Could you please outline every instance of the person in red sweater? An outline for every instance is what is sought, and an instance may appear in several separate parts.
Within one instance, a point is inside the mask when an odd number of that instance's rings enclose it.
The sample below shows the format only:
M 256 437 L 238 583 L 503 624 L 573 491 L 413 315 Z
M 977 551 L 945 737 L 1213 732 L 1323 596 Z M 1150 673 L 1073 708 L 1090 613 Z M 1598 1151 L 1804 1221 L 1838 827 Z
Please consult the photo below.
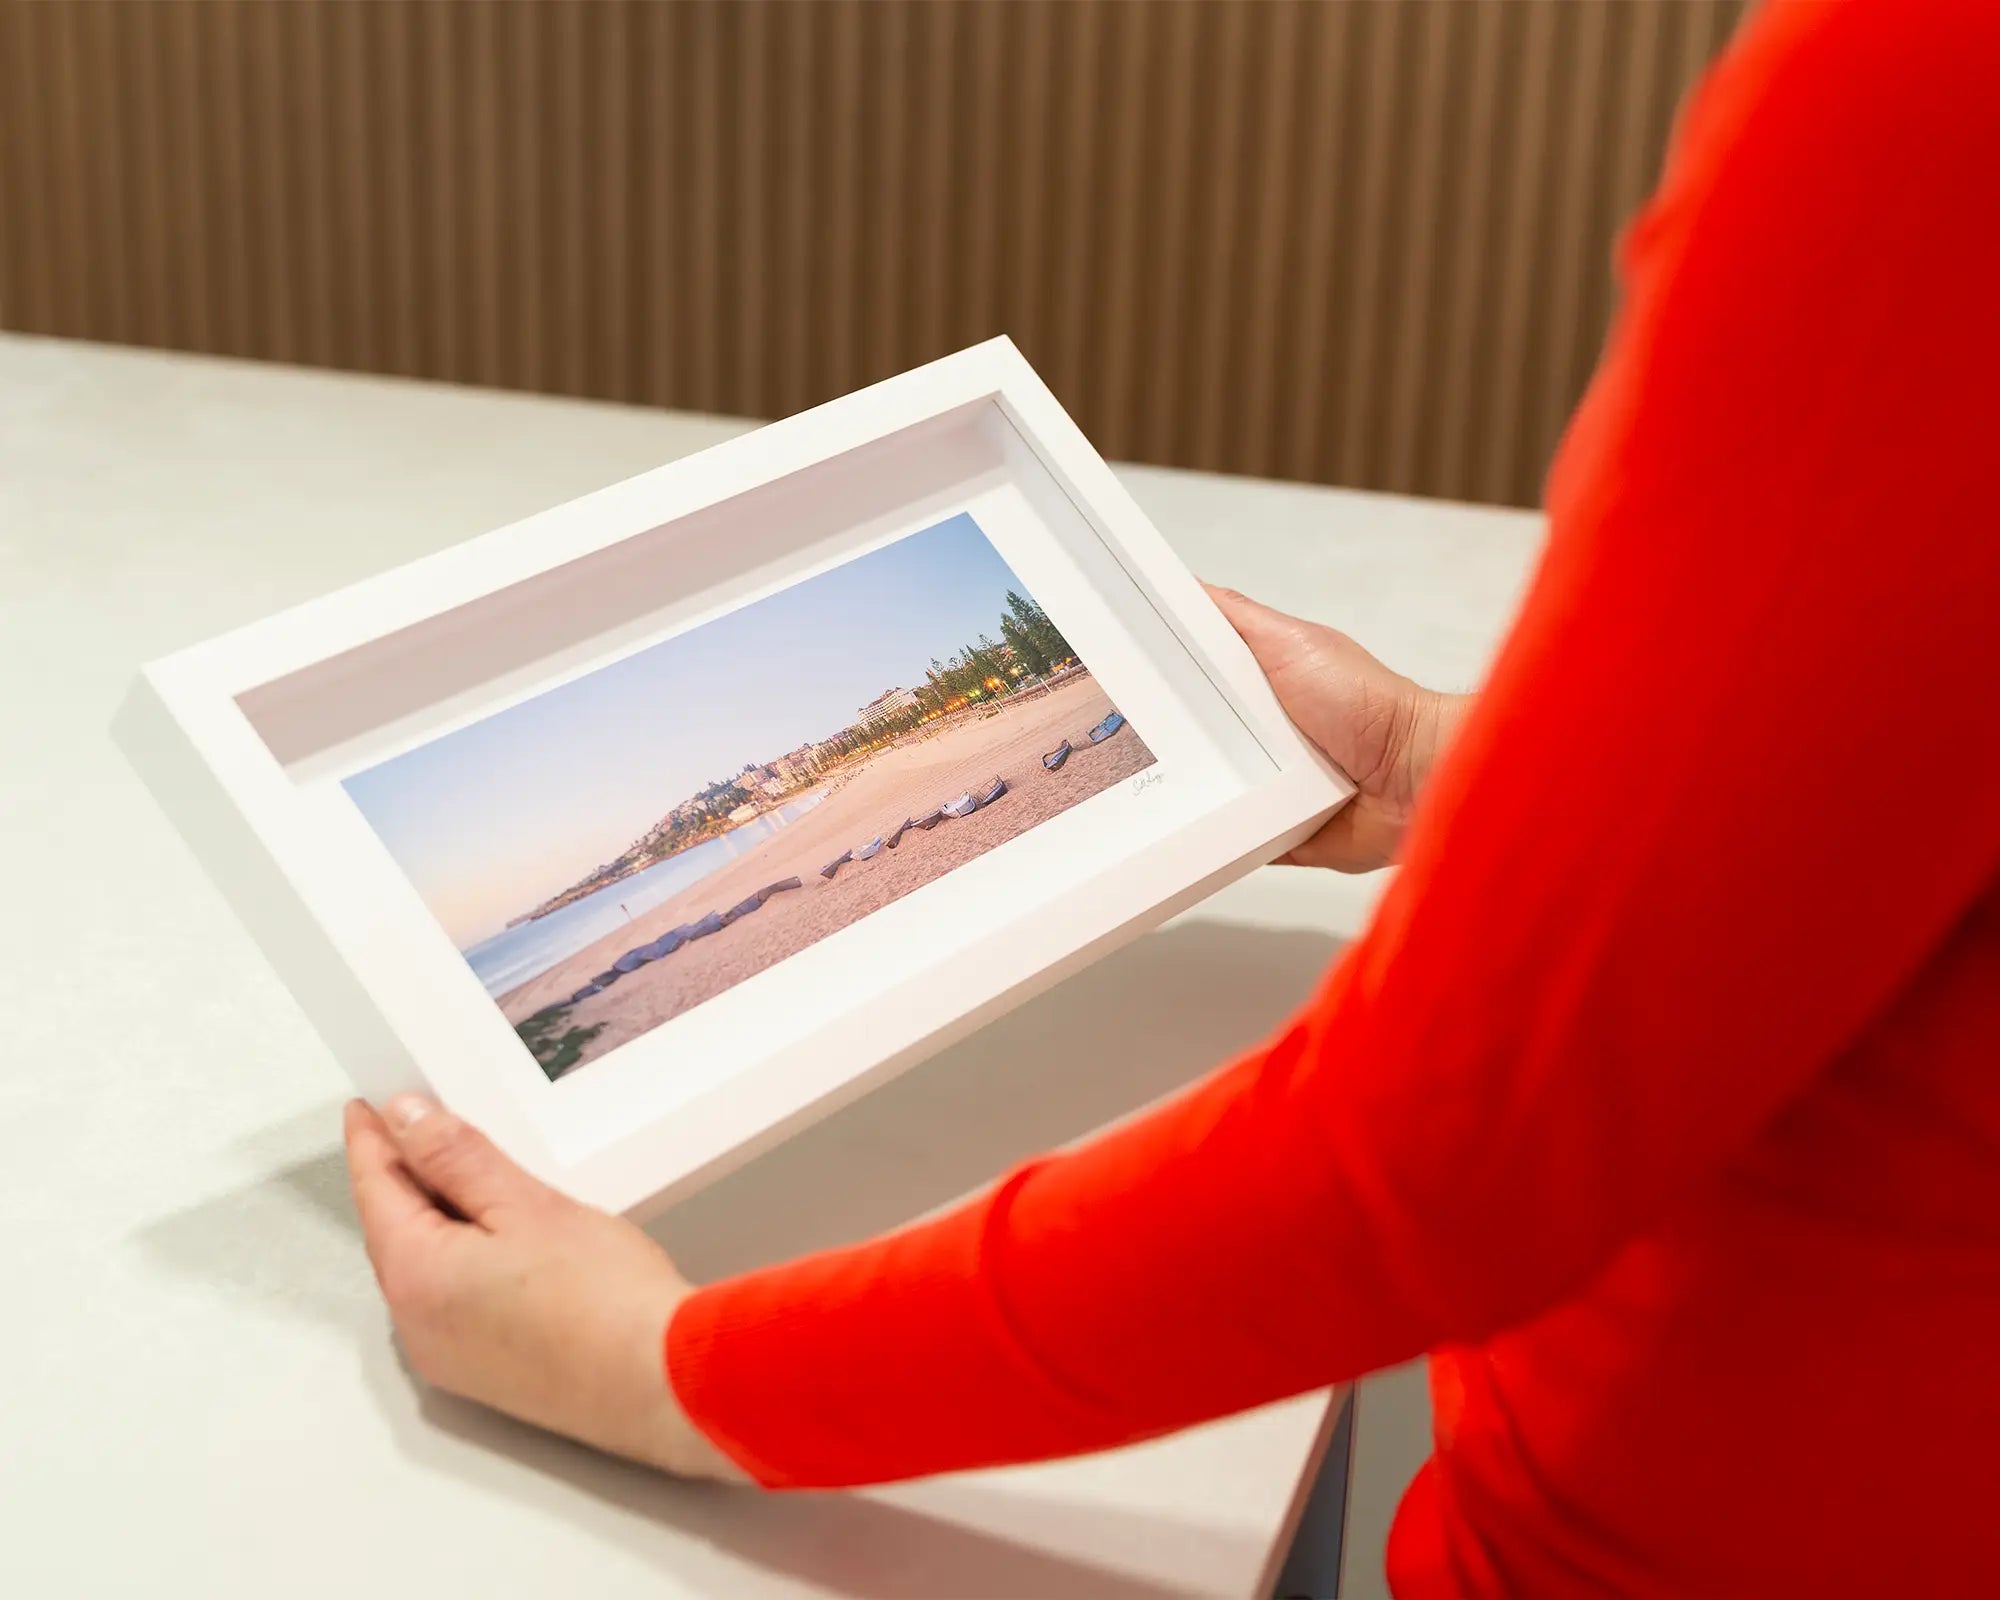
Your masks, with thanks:
M 1686 109 L 1663 181 L 1623 243 L 1624 305 L 1601 367 L 1552 468 L 1543 564 L 1488 684 L 1469 708 L 1422 696 L 1328 631 L 1222 596 L 1296 721 L 1362 782 L 1363 795 L 1302 858 L 1364 868 L 1400 848 L 1402 865 L 1367 930 L 1272 1041 L 1143 1117 L 1011 1173 L 987 1194 L 892 1236 L 692 1290 L 643 1234 L 534 1185 L 453 1116 L 418 1099 L 349 1110 L 350 1164 L 372 1258 L 413 1364 L 442 1386 L 669 1470 L 787 1485 L 846 1485 L 1115 1446 L 1431 1353 L 1437 1452 L 1408 1495 L 1390 1549 L 1399 1594 L 1965 1595 L 2000 1592 L 2000 578 L 1993 385 L 2000 374 L 2000 8 L 1945 0 L 1858 0 L 1760 11 Z

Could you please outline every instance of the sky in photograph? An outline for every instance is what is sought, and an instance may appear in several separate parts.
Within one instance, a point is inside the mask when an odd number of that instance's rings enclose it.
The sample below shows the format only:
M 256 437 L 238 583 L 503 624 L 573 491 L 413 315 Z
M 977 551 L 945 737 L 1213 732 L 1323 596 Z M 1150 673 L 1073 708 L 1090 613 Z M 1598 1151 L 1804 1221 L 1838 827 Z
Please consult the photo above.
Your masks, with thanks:
M 468 948 L 621 852 L 682 799 L 718 780 L 850 725 L 862 706 L 889 688 L 915 686 L 928 665 L 984 632 L 998 639 L 1007 589 L 1026 591 L 968 514 L 959 515 L 344 780 L 344 787 L 458 946 Z

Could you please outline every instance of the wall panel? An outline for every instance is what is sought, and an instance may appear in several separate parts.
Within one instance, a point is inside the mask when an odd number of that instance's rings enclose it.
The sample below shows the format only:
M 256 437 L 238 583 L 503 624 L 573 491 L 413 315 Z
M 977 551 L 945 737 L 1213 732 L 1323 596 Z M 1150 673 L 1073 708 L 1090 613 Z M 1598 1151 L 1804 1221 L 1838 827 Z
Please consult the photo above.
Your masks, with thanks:
M 1611 240 L 1656 173 L 1676 102 L 1740 15 L 1736 0 L 1035 0 L 935 3 L 888 0 L 154 0 L 0 0 L 0 324 L 16 329 L 768 416 L 784 414 L 999 330 L 1013 334 L 1104 451 L 1120 457 L 1518 504 L 1532 502 L 1555 439 L 1588 374 L 1612 308 Z

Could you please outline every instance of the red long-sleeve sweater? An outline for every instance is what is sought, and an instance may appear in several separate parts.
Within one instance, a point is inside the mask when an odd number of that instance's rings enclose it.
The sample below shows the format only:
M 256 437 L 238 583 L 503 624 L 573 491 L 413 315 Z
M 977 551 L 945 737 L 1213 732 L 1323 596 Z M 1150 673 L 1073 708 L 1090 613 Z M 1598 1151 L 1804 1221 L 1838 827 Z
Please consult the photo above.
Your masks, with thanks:
M 840 1485 L 1112 1446 L 1432 1352 L 1438 1448 L 1400 1516 L 1390 1562 L 1399 1593 L 1960 1594 L 2000 1591 L 2000 408 L 2000 7 L 1860 0 L 1760 13 L 1687 108 L 1662 185 L 1626 238 L 1620 324 L 1551 474 L 1549 548 L 1509 643 L 1423 802 L 1401 870 L 1365 934 L 1276 1038 L 1152 1114 L 1015 1172 L 974 1203 L 893 1236 L 706 1288 L 684 1305 L 667 1337 L 670 1379 L 699 1427 L 766 1485 Z

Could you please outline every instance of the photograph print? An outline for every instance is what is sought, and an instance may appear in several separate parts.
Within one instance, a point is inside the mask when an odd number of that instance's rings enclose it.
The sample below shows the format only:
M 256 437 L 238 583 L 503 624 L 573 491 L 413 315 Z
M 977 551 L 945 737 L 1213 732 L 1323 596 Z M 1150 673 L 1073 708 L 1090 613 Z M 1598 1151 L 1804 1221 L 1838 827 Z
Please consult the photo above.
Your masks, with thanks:
M 1153 764 L 1153 754 L 970 515 L 957 515 L 349 777 L 343 787 L 549 1078 L 558 1079 Z

